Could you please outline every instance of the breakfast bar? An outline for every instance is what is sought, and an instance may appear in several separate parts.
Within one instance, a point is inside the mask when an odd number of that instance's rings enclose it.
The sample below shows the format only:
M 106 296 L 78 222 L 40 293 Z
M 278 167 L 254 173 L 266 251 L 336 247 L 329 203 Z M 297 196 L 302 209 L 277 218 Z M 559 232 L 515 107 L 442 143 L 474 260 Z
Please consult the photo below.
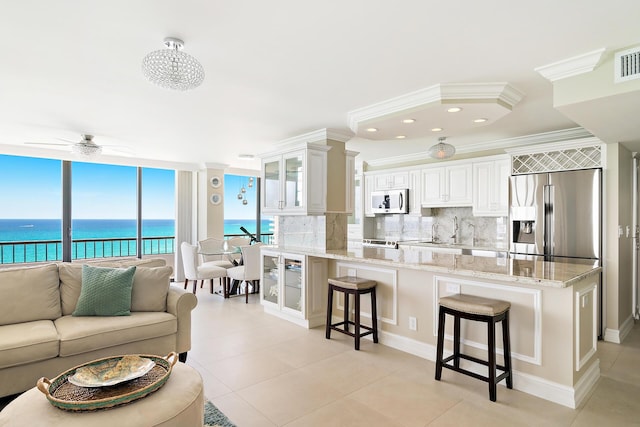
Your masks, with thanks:
M 316 311 L 326 294 L 326 277 L 354 276 L 377 281 L 377 309 L 380 343 L 434 361 L 436 356 L 438 298 L 458 293 L 505 300 L 511 302 L 511 352 L 513 363 L 513 384 L 515 389 L 573 408 L 580 404 L 598 380 L 600 373 L 597 351 L 599 290 L 601 268 L 598 264 L 577 264 L 527 259 L 463 255 L 430 247 L 405 246 L 398 249 L 363 247 L 350 247 L 344 250 L 327 250 L 268 247 L 269 253 L 293 254 L 304 259 L 302 264 L 316 267 L 307 269 L 303 308 Z M 465 351 L 481 358 L 486 356 L 486 330 L 479 325 L 462 321 L 461 336 Z M 451 352 L 452 328 L 447 324 L 445 335 L 445 352 Z M 345 306 L 339 298 L 333 308 L 333 315 L 339 319 Z M 370 321 L 371 306 L 364 300 L 361 309 L 363 318 Z M 486 374 L 482 369 L 471 364 L 468 368 Z M 311 321 L 309 327 L 319 326 Z M 442 381 L 448 381 L 446 372 Z M 365 340 L 363 351 L 368 350 Z

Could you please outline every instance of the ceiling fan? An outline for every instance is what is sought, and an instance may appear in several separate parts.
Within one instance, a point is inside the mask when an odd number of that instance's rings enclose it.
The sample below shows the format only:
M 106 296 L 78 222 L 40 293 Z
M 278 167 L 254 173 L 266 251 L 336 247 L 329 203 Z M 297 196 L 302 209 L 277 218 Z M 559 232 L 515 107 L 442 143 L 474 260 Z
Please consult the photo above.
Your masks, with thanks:
M 86 158 L 91 158 L 99 156 L 102 153 L 103 147 L 112 147 L 114 151 L 128 152 L 130 151 L 123 148 L 125 147 L 113 148 L 114 147 L 120 147 L 113 145 L 98 145 L 93 140 L 95 136 L 88 134 L 81 134 L 82 139 L 77 142 L 61 139 L 68 142 L 62 143 L 30 142 L 25 142 L 25 144 L 34 145 L 61 146 L 70 146 L 73 153 Z

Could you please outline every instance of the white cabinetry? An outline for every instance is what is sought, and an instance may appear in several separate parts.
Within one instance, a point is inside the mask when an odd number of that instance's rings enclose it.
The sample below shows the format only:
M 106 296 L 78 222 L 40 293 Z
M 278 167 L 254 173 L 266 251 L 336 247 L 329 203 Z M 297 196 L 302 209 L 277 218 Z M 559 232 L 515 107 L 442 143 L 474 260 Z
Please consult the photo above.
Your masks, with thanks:
M 270 215 L 292 215 L 323 214 L 326 210 L 327 178 L 327 152 L 331 147 L 313 144 L 307 144 L 306 148 L 263 158 L 262 163 L 262 213 Z
M 377 192 L 377 190 L 397 189 L 409 188 L 409 171 L 403 171 L 401 172 L 387 173 L 374 175 L 374 188 Z
M 372 210 L 371 201 L 371 194 L 374 190 L 374 185 L 375 177 L 371 175 L 364 175 L 364 199 L 363 203 L 364 207 L 364 216 L 371 217 L 375 216 Z
M 420 169 L 400 169 L 392 172 L 380 173 L 376 172 L 372 173 L 366 173 L 364 176 L 364 215 L 367 217 L 374 217 L 372 210 L 370 201 L 372 191 L 383 191 L 387 189 L 409 189 L 409 215 L 420 216 L 423 214 L 421 202 L 422 196 L 421 188 L 422 178 Z
M 509 190 L 510 163 L 508 158 L 498 158 L 493 160 L 488 160 L 480 162 L 474 162 L 473 167 L 473 212 L 474 216 L 508 216 L 509 198 L 508 194 Z
M 360 174 L 356 174 L 354 178 L 354 205 L 353 212 L 347 217 L 348 239 L 351 240 L 361 240 L 363 237 L 363 198 L 364 194 L 363 181 L 363 176 Z
M 422 187 L 422 195 L 421 206 L 426 207 L 467 206 L 472 206 L 472 163 L 462 163 L 458 164 L 438 167 L 430 167 L 422 170 L 422 179 L 421 183 Z
M 272 250 L 263 249 L 261 253 L 261 285 L 260 300 L 266 312 L 286 319 L 304 327 L 311 328 L 324 324 L 326 312 L 327 260 L 320 258 Z
M 409 214 L 413 216 L 422 216 L 421 195 L 422 197 L 421 188 L 421 184 L 422 178 L 420 170 L 409 171 L 409 178 L 410 182 L 409 187 Z

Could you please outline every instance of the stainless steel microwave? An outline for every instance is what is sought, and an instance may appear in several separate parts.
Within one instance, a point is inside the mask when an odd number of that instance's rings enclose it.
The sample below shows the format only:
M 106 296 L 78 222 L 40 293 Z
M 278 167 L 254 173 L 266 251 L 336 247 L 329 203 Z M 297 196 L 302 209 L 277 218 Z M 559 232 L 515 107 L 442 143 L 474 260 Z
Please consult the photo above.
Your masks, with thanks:
M 408 189 L 397 189 L 391 190 L 375 191 L 371 193 L 370 204 L 373 213 L 396 214 L 405 214 L 409 212 Z

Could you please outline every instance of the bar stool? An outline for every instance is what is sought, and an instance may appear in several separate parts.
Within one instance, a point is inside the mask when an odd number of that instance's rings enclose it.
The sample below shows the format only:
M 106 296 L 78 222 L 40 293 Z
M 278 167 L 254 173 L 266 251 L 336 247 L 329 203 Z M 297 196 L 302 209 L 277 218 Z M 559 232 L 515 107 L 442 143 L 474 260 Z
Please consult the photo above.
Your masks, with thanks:
M 507 388 L 512 390 L 512 372 L 509 331 L 509 316 L 510 302 L 475 296 L 459 294 L 439 298 L 439 318 L 436 363 L 435 379 L 440 381 L 443 367 L 464 374 L 489 383 L 490 400 L 496 402 L 496 386 L 501 380 L 506 379 Z M 486 322 L 488 327 L 488 361 L 482 360 L 460 352 L 460 318 L 476 321 Z M 447 358 L 443 358 L 445 319 L 446 314 L 451 314 L 454 318 L 453 354 Z M 496 323 L 502 321 L 504 361 L 504 366 L 496 365 L 495 327 Z M 488 367 L 488 378 L 460 367 L 460 358 L 484 365 Z M 498 369 L 504 372 L 497 376 Z M 447 364 L 453 360 L 453 364 Z
M 376 288 L 377 282 L 372 280 L 348 276 L 328 279 L 328 300 L 326 330 L 326 339 L 330 339 L 331 329 L 340 332 L 355 338 L 355 350 L 359 350 L 360 346 L 360 338 L 373 333 L 373 342 L 378 344 L 377 323 L 376 298 Z M 360 296 L 368 293 L 371 295 L 372 326 L 371 327 L 360 324 Z M 344 292 L 344 321 L 333 324 L 331 322 L 332 318 L 333 296 L 334 291 Z M 349 294 L 354 295 L 354 308 L 355 312 L 353 321 L 349 321 Z M 349 331 L 349 325 L 354 325 L 355 329 L 353 333 Z M 363 328 L 365 332 L 359 332 Z

